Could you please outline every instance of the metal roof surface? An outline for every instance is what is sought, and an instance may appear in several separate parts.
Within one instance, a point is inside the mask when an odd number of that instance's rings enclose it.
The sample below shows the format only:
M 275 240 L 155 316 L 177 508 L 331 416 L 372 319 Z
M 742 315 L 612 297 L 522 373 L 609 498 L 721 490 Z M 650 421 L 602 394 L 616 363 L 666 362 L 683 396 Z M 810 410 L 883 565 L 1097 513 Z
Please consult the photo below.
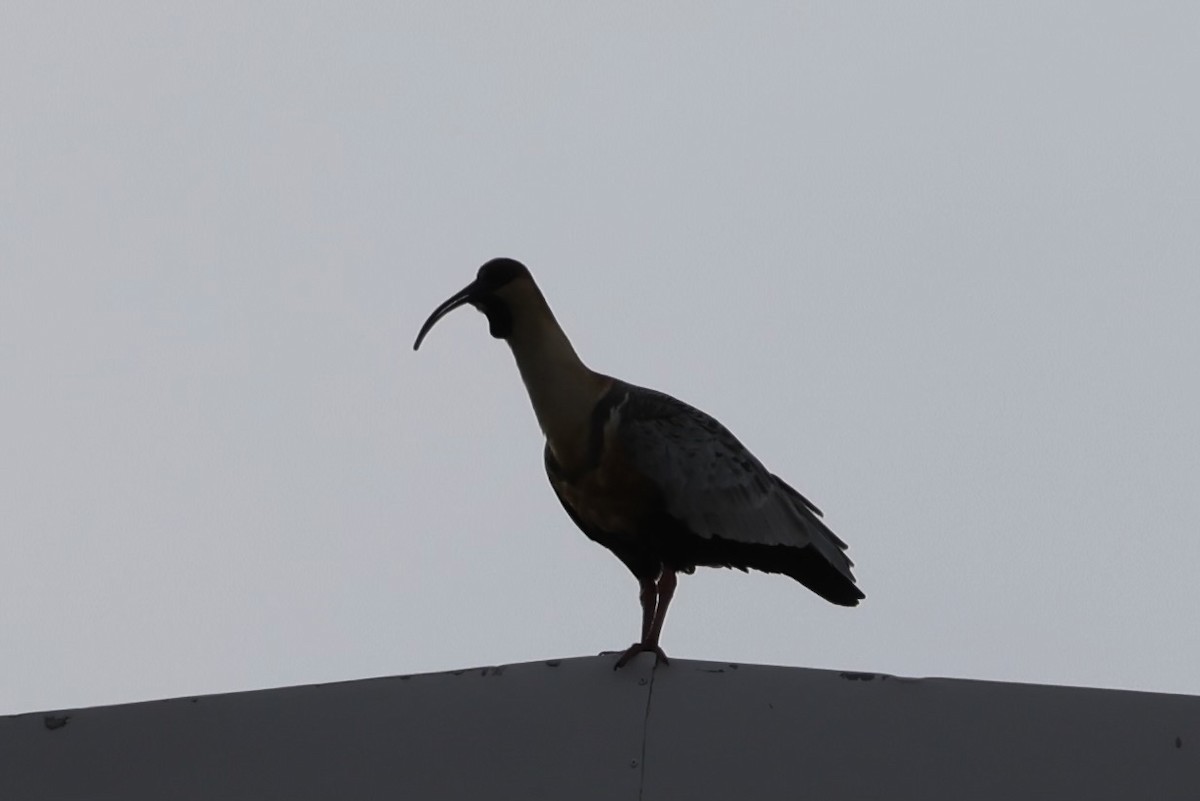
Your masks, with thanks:
M 677 660 L 653 671 L 646 656 L 616 673 L 611 655 L 448 672 L 0 717 L 0 799 L 291 799 L 365 798 L 460 799 L 766 799 L 1010 799 L 1014 798 L 1165 799 L 1200 797 L 1200 697 L 946 679 L 910 679 L 871 674 Z

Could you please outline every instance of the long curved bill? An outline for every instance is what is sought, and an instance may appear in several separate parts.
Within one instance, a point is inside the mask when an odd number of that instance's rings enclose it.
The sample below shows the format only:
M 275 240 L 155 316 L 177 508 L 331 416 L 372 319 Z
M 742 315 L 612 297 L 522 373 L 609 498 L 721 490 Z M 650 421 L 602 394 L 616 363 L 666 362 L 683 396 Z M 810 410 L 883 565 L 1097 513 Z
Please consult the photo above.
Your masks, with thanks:
M 472 283 L 454 295 L 437 307 L 421 327 L 413 346 L 414 351 L 418 350 L 424 338 L 436 323 L 443 317 L 455 309 L 469 302 L 477 289 L 476 282 Z

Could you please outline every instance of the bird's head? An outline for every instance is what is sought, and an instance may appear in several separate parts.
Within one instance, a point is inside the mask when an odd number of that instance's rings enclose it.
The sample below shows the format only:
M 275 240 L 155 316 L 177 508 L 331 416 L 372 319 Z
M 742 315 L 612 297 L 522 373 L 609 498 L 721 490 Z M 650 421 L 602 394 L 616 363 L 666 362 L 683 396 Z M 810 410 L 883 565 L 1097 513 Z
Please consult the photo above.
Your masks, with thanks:
M 474 281 L 437 307 L 422 326 L 414 344 L 414 350 L 418 349 L 425 336 L 439 320 L 453 310 L 468 303 L 487 316 L 490 334 L 495 338 L 506 339 L 512 335 L 515 308 L 522 304 L 524 297 L 531 291 L 538 293 L 527 268 L 519 262 L 509 258 L 495 258 L 481 266 Z

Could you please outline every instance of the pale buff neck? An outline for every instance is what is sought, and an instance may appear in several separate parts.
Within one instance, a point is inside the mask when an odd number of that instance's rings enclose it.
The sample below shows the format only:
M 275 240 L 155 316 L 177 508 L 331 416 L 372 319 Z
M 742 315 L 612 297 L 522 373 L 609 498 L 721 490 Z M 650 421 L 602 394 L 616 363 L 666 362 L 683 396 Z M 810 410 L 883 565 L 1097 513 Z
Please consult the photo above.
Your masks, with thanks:
M 556 458 L 563 465 L 582 457 L 586 449 L 591 415 L 595 405 L 606 390 L 611 380 L 592 371 L 583 364 L 538 290 L 530 282 L 531 293 L 522 292 L 513 321 L 513 329 L 507 340 L 514 356 L 540 426 Z

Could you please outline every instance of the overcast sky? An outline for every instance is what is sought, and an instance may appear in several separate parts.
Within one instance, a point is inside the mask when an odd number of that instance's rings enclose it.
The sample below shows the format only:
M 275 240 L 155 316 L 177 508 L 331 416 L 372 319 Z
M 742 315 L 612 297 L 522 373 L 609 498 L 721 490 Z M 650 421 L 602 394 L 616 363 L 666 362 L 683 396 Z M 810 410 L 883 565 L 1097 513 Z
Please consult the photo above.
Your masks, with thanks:
M 833 607 L 784 577 L 706 570 L 682 579 L 662 640 L 672 656 L 868 671 L 1200 693 L 1200 102 L 1200 6 L 1194 3 L 890 3 L 569 4 L 7 3 L 0 22 L 0 713 L 441 670 L 625 649 L 640 629 L 636 581 L 615 558 L 575 530 L 542 473 L 542 439 L 509 352 L 470 308 L 453 313 L 412 353 L 412 340 L 426 315 L 497 254 L 527 263 L 584 360 L 595 369 L 674 394 L 718 417 L 773 470 L 814 500 L 850 548 L 867 600 L 857 610 Z

